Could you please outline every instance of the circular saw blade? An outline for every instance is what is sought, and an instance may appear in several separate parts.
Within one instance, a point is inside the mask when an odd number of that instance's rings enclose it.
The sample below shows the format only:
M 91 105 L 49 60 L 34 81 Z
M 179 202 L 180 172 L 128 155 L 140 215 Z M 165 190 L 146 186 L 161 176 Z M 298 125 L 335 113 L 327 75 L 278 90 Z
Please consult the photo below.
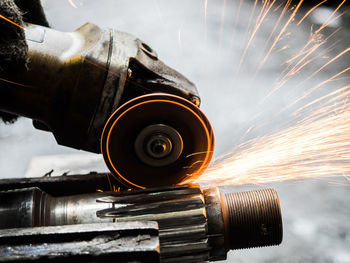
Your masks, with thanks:
M 129 187 L 140 188 L 154 187 L 180 184 L 185 181 L 198 178 L 208 166 L 212 158 L 214 147 L 214 137 L 212 128 L 208 120 L 199 108 L 190 102 L 178 96 L 160 93 L 156 93 L 138 97 L 127 102 L 117 109 L 108 120 L 104 128 L 101 139 L 101 151 L 106 163 L 113 175 L 122 183 Z M 163 165 L 150 165 L 142 161 L 138 156 L 135 149 L 135 141 L 146 127 L 152 127 L 155 125 L 165 125 L 171 127 L 179 133 L 183 144 L 181 153 L 176 160 L 169 164 Z

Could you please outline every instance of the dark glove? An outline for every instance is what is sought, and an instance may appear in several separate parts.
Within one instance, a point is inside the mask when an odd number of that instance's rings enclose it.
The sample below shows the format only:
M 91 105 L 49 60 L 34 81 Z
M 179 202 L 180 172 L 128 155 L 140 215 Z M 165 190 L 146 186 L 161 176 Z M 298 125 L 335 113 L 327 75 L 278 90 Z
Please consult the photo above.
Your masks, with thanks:
M 0 0 L 0 7 L 0 30 L 1 34 L 0 41 L 0 85 L 10 85 L 5 80 L 10 78 L 11 74 L 19 71 L 26 70 L 27 55 L 28 49 L 25 39 L 24 31 L 21 27 L 24 21 L 41 25 L 48 26 L 48 23 L 46 19 L 41 5 L 40 0 Z M 17 116 L 4 112 L 0 112 L 0 118 L 6 123 L 13 123 L 17 118 Z M 4 17 L 19 25 L 17 26 L 5 20 Z

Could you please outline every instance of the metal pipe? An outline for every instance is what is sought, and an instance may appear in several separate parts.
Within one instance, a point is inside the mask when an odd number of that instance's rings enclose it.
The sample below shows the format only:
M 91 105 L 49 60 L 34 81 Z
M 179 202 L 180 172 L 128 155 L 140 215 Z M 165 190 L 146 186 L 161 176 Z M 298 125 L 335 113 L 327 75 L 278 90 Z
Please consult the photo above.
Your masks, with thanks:
M 79 224 L 105 222 L 157 221 L 159 225 L 160 245 L 162 262 L 191 262 L 212 261 L 226 259 L 227 252 L 231 249 L 236 249 L 276 245 L 280 244 L 282 240 L 282 223 L 280 207 L 277 193 L 271 189 L 253 191 L 241 193 L 221 193 L 219 188 L 201 189 L 197 184 L 189 185 L 118 192 L 109 192 L 59 197 L 53 198 L 37 188 L 22 189 L 17 191 L 0 192 L 0 209 L 4 215 L 0 219 L 0 228 Z

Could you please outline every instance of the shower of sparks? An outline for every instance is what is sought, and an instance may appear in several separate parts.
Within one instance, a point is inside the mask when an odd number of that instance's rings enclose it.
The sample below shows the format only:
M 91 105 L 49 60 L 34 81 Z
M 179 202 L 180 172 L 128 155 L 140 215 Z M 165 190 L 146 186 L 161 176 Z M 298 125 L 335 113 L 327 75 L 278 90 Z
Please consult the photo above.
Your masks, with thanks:
M 261 62 L 258 68 L 258 71 L 256 72 L 259 72 L 263 66 L 264 66 L 277 44 L 278 43 L 285 32 L 287 28 L 290 24 L 295 18 L 300 8 L 304 1 L 305 0 L 300 0 L 300 1 L 287 21 L 278 35 L 275 39 L 269 50 L 262 61 Z
M 278 27 L 283 18 L 288 10 L 289 6 L 290 7 L 292 0 L 287 0 L 285 5 L 275 25 L 269 37 L 266 42 L 265 47 L 264 45 L 264 49 L 266 49 L 268 43 L 269 43 Z
M 267 16 L 274 5 L 276 1 L 277 0 L 273 0 L 270 4 L 270 1 L 268 0 L 263 3 L 263 6 L 259 15 L 258 16 L 254 29 L 253 29 L 249 39 L 245 48 L 243 52 L 240 60 L 238 72 L 240 72 L 241 66 L 243 65 L 245 58 L 247 55 L 248 51 L 254 40 L 266 17 Z
M 319 179 L 337 176 L 345 177 L 350 183 L 350 85 L 345 86 L 334 90 L 305 104 L 291 114 L 294 125 L 275 133 L 253 139 L 236 147 L 231 151 L 218 158 L 211 166 L 196 182 L 206 185 L 228 185 L 261 184 L 289 180 L 312 179 Z M 316 29 L 311 28 L 310 38 L 302 48 L 285 63 L 286 67 L 283 71 L 280 80 L 269 95 L 281 87 L 317 59 L 325 57 L 335 49 L 340 40 L 327 44 L 342 28 L 338 28 L 326 37 L 321 32 L 335 20 L 340 18 L 343 14 L 337 13 L 347 0 L 343 0 L 321 26 Z M 276 46 L 287 34 L 287 28 L 295 21 L 304 1 L 300 0 L 295 6 L 291 7 L 293 0 L 287 0 L 266 42 L 264 50 L 274 36 L 272 43 L 258 66 L 257 74 L 276 50 Z M 240 69 L 255 38 L 264 21 L 274 5 L 276 1 L 266 0 L 261 2 L 261 9 L 241 57 L 239 68 Z M 350 66 L 308 89 L 298 98 L 281 111 L 283 111 L 308 97 L 317 90 L 329 83 L 337 81 L 350 71 Z M 327 59 L 323 65 L 309 74 L 298 86 L 300 87 L 350 52 L 350 46 Z M 309 17 L 312 12 L 329 0 L 323 0 L 316 4 L 300 18 L 295 22 L 298 26 Z M 279 32 L 275 32 L 288 12 L 290 14 Z M 258 1 L 255 1 L 252 14 L 253 16 Z M 345 185 L 338 182 L 330 182 L 336 185 Z M 249 20 L 247 32 L 249 32 L 251 20 Z M 275 7 L 275 11 L 279 9 L 282 5 Z M 287 47 L 284 46 L 278 50 L 283 50 Z M 246 133 L 250 133 L 251 127 Z
M 327 94 L 310 102 L 296 110 L 292 116 L 296 118 L 294 126 L 266 136 L 256 138 L 240 145 L 214 162 L 210 168 L 196 181 L 202 184 L 211 184 L 224 185 L 261 184 L 279 181 L 311 178 L 315 179 L 333 176 L 344 176 L 350 181 L 347 177 L 350 173 L 350 84 Z M 295 21 L 296 25 L 301 25 L 314 11 L 329 0 L 321 0 L 299 19 L 298 14 L 305 1 L 301 0 L 294 5 L 292 0 L 288 0 L 284 3 L 277 5 L 278 0 L 255 0 L 247 27 L 247 42 L 240 59 L 239 66 L 240 70 L 259 31 L 271 12 L 281 12 L 271 32 L 267 37 L 264 48 L 266 52 L 258 67 L 257 73 L 263 68 L 281 40 L 288 34 L 288 27 Z M 321 32 L 342 15 L 337 13 L 347 0 L 342 0 L 335 10 L 319 28 L 315 29 L 311 28 L 310 38 L 304 46 L 292 57 L 287 60 L 278 85 L 272 89 L 272 93 L 281 87 L 294 76 L 301 72 L 316 59 L 324 56 L 332 50 L 336 43 L 319 52 L 340 29 L 336 30 L 325 39 Z M 350 72 L 350 66 L 309 89 L 299 98 L 292 103 L 293 105 L 302 100 L 321 87 L 331 82 L 336 81 L 346 73 Z M 308 76 L 300 85 L 311 79 L 341 58 L 350 51 L 350 47 L 333 56 L 322 66 Z M 220 35 L 220 44 L 223 37 L 226 9 L 226 0 L 222 0 Z M 205 29 L 207 25 L 208 0 L 203 0 Z M 234 23 L 234 28 L 238 22 L 243 0 L 240 0 Z M 182 31 L 178 29 L 178 42 L 180 49 L 182 45 Z M 67 0 L 75 8 L 79 7 L 71 0 Z M 0 18 L 19 26 L 0 15 Z M 257 11 L 259 2 L 261 2 L 260 12 Z M 277 51 L 285 50 L 288 47 L 284 46 Z M 109 176 L 107 176 L 110 188 L 112 188 Z M 244 136 L 254 128 L 250 127 Z
M 0 14 L 0 18 L 12 24 L 13 25 L 14 25 L 24 30 L 24 27 L 13 21 Z
M 323 56 L 330 52 L 333 48 L 335 46 L 340 42 L 338 41 L 337 41 L 323 51 L 318 53 L 314 58 L 310 59 L 308 58 L 317 50 L 322 46 L 327 43 L 328 39 L 332 38 L 336 33 L 338 33 L 341 28 L 339 28 L 336 30 L 325 39 L 323 39 L 321 35 L 320 40 L 315 42 L 317 43 L 304 53 L 306 53 L 304 57 L 303 57 L 297 62 L 295 64 L 292 69 L 288 70 L 291 66 L 293 61 L 291 58 L 290 62 L 287 61 L 288 65 L 289 64 L 286 68 L 282 73 L 282 74 L 286 73 L 284 77 L 282 78 L 280 82 L 282 83 L 286 81 L 289 77 L 293 76 L 300 72 L 306 65 L 315 60 L 315 59 Z M 305 61 L 309 63 L 304 64 Z M 288 71 L 287 73 L 285 72 Z
M 350 66 L 342 71 L 336 74 L 328 79 L 324 81 L 323 81 L 314 87 L 308 90 L 300 97 L 299 98 L 288 105 L 279 112 L 276 115 L 276 116 L 288 109 L 292 106 L 304 99 L 308 97 L 311 94 L 323 86 L 331 82 L 339 80 L 338 77 L 350 71 Z
M 328 53 L 337 44 L 335 43 L 328 48 L 318 54 L 312 58 L 309 57 L 314 54 L 322 47 L 327 44 L 329 39 L 339 32 L 341 28 L 338 28 L 331 34 L 326 38 L 322 35 L 322 31 L 335 19 L 337 19 L 343 15 L 343 13 L 334 18 L 335 15 L 344 4 L 346 0 L 340 3 L 335 10 L 327 19 L 325 23 L 321 25 L 318 29 L 314 31 L 311 27 L 310 39 L 299 52 L 291 58 L 286 61 L 286 67 L 281 73 L 286 75 L 281 77 L 277 85 L 263 98 L 262 102 L 263 102 L 274 93 L 281 88 L 294 76 L 298 74 L 308 65 L 316 59 Z M 315 76 L 324 69 L 330 64 L 344 55 L 349 51 L 346 50 L 334 58 L 333 58 L 322 67 L 311 75 L 301 83 L 298 85 L 300 86 L 308 80 L 309 80 Z M 267 53 L 264 60 L 260 65 L 256 74 L 258 73 L 266 62 L 271 53 Z M 273 48 L 271 49 L 272 53 Z
M 253 184 L 261 184 L 278 181 L 293 180 L 311 178 L 316 179 L 321 177 L 342 176 L 350 175 L 350 106 L 348 102 L 350 94 L 350 85 L 320 98 L 306 106 L 306 108 L 325 100 L 322 106 L 317 110 L 312 111 L 307 117 L 297 122 L 295 126 L 281 131 L 277 133 L 258 138 L 239 146 L 235 150 L 223 157 L 221 161 L 214 162 L 213 166 L 197 181 L 202 184 L 228 184 L 232 185 Z

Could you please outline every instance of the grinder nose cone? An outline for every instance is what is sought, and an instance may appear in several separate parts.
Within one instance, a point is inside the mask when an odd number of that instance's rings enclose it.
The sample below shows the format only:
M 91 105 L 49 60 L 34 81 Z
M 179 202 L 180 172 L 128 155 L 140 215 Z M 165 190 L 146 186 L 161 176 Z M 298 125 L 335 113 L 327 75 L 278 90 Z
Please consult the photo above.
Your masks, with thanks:
M 272 189 L 265 189 L 263 190 L 259 190 L 246 192 L 236 193 L 221 194 L 222 209 L 225 228 L 226 237 L 225 237 L 227 249 L 240 249 L 256 247 L 279 245 L 282 241 L 283 234 L 281 210 L 279 200 L 276 191 Z

